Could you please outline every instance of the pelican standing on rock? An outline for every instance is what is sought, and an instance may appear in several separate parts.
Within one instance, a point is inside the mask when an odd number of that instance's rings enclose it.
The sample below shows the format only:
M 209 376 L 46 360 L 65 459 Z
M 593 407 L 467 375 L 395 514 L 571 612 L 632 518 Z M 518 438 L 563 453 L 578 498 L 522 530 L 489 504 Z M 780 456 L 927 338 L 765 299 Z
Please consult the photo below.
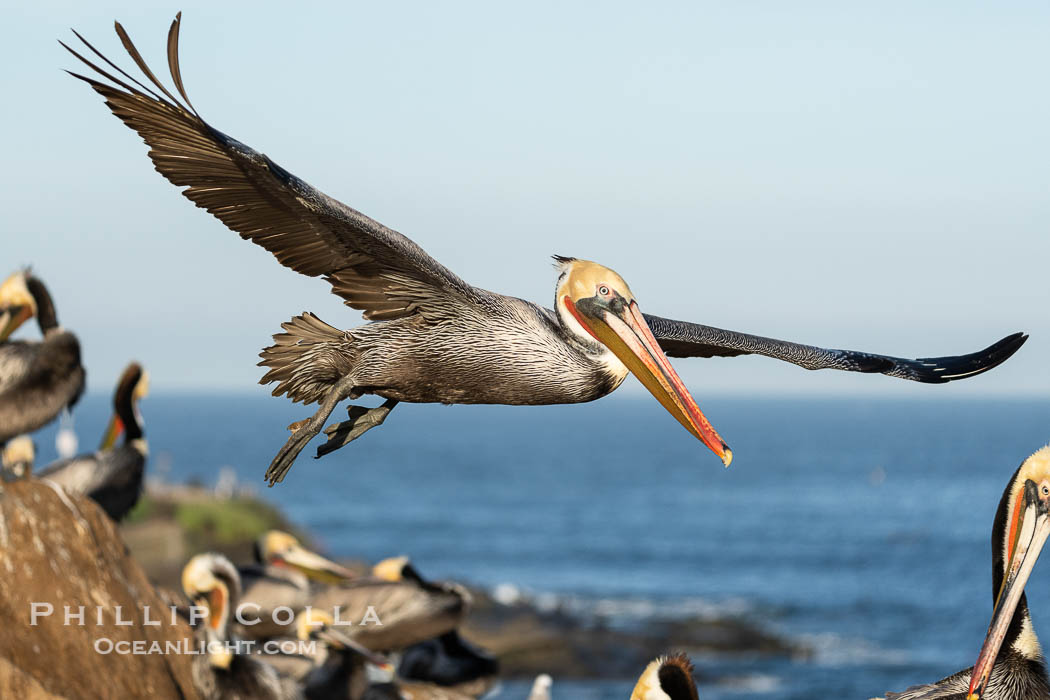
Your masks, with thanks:
M 135 506 L 141 496 L 144 472 L 149 450 L 144 433 L 144 424 L 137 402 L 148 395 L 149 375 L 138 363 L 132 362 L 126 367 L 119 380 L 113 396 L 114 414 L 104 435 L 100 449 L 96 452 L 54 462 L 36 476 L 62 486 L 67 492 L 86 495 L 96 501 L 112 519 L 119 521 Z M 125 441 L 119 447 L 115 442 L 122 432 Z
M 490 689 L 499 671 L 499 663 L 495 657 L 464 639 L 457 629 L 453 628 L 436 637 L 422 641 L 405 648 L 402 652 L 398 667 L 398 673 L 402 678 L 429 682 L 444 686 L 454 686 L 468 694 L 482 695 Z M 427 581 L 418 571 L 406 555 L 383 560 L 373 567 L 373 575 L 388 581 L 397 582 L 405 581 L 415 583 L 421 590 L 446 595 L 450 594 L 460 597 L 463 602 L 459 612 L 456 627 L 468 614 L 472 600 L 469 592 L 459 584 Z
M 333 612 L 339 619 L 355 623 L 345 631 L 355 640 L 374 650 L 399 650 L 445 634 L 455 629 L 463 621 L 473 599 L 463 586 L 452 583 L 429 583 L 423 586 L 417 581 L 404 578 L 399 572 L 405 558 L 399 558 L 381 561 L 373 570 L 373 576 L 359 578 L 344 585 L 324 587 L 312 596 L 309 603 L 313 608 Z
M 274 345 L 262 351 L 263 383 L 277 382 L 274 394 L 320 407 L 312 417 L 292 425 L 293 433 L 265 473 L 270 485 L 282 480 L 298 453 L 322 428 L 338 402 L 374 393 L 387 401 L 371 410 L 351 406 L 349 420 L 329 427 L 318 457 L 342 446 L 383 422 L 397 402 L 536 405 L 587 402 L 609 394 L 632 372 L 678 421 L 729 465 L 733 453 L 705 417 L 664 355 L 711 357 L 762 354 L 813 369 L 828 368 L 877 373 L 923 382 L 941 383 L 982 373 L 1009 358 L 1027 338 L 1018 332 L 973 355 L 913 360 L 807 346 L 642 314 L 630 288 L 618 274 L 596 263 L 559 256 L 554 310 L 471 286 L 424 252 L 413 241 L 316 190 L 257 151 L 213 128 L 198 115 L 185 91 L 177 59 L 181 16 L 176 16 L 168 34 L 168 67 L 181 101 L 158 81 L 118 22 L 115 31 L 152 88 L 130 76 L 77 36 L 122 77 L 117 77 L 68 49 L 107 82 L 75 74 L 102 95 L 113 112 L 148 143 L 154 167 L 198 206 L 208 210 L 230 228 L 273 253 L 281 263 L 307 276 L 323 276 L 334 292 L 373 323 L 344 332 L 305 312 L 285 324 Z
M 206 653 L 193 657 L 192 674 L 195 688 L 203 700 L 299 700 L 303 697 L 297 684 L 291 679 L 281 679 L 272 667 L 248 654 L 237 653 L 236 638 L 231 634 L 232 617 L 239 603 L 240 579 L 234 566 L 222 555 L 210 553 L 194 556 L 182 571 L 182 585 L 185 593 L 195 606 L 194 611 L 204 611 L 205 616 L 198 629 L 198 635 L 207 646 Z
M 367 664 L 386 669 L 390 666 L 387 659 L 358 644 L 337 629 L 333 617 L 324 611 L 310 609 L 301 613 L 297 619 L 297 638 L 302 641 L 312 640 L 324 645 L 317 664 L 302 680 L 304 696 L 309 700 L 358 700 L 363 697 L 370 683 L 367 672 Z
M 32 473 L 35 457 L 35 445 L 30 437 L 22 435 L 8 441 L 0 454 L 0 481 L 8 482 L 26 478 Z
M 354 577 L 351 571 L 303 547 L 292 534 L 272 529 L 260 536 L 255 544 L 256 564 L 238 569 L 243 588 L 242 601 L 246 607 L 244 619 L 258 617 L 258 623 L 242 626 L 244 635 L 254 639 L 262 639 L 291 631 L 293 621 L 289 619 L 282 624 L 283 617 L 273 615 L 274 610 L 284 607 L 297 614 L 308 604 L 311 593 L 310 580 L 333 584 L 344 582 Z
M 53 420 L 62 410 L 74 406 L 83 391 L 85 382 L 85 369 L 81 366 L 80 347 L 76 336 L 58 324 L 54 303 L 46 287 L 39 278 L 26 270 L 17 272 L 0 285 L 0 445 L 20 434 L 33 432 Z M 9 336 L 26 321 L 35 315 L 43 338 L 39 341 L 10 341 Z
M 698 693 L 693 674 L 693 665 L 685 654 L 678 654 L 659 658 L 649 664 L 639 679 L 631 695 L 629 700 L 698 700 Z
M 886 693 L 885 700 L 1050 700 L 1050 682 L 1044 657 L 1030 617 L 1024 587 L 1050 531 L 1050 447 L 1044 447 L 1025 460 L 1009 481 L 1001 499 L 994 521 L 991 540 L 992 545 L 993 613 L 988 632 L 975 665 L 932 684 L 909 688 L 901 693 Z

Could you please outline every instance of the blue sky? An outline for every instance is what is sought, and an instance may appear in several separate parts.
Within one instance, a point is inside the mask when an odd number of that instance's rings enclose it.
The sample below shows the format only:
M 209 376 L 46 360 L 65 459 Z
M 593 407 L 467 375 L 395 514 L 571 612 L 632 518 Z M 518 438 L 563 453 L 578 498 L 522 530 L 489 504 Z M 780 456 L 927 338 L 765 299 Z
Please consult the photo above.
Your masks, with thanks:
M 1050 177 L 1047 4 L 1039 2 L 730 3 L 594 4 L 576 3 L 338 3 L 309 5 L 238 3 L 47 2 L 9 7 L 0 31 L 4 94 L 3 243 L 9 269 L 31 262 L 53 290 L 61 321 L 81 336 L 91 389 L 106 392 L 126 360 L 136 357 L 152 369 L 155 390 L 212 388 L 258 392 L 256 354 L 284 320 L 308 308 L 339 327 L 361 322 L 317 280 L 299 277 L 192 205 L 154 171 L 137 136 L 112 117 L 96 95 L 60 70 L 78 66 L 55 42 L 75 27 L 106 54 L 129 67 L 111 24 L 119 17 L 159 75 L 164 71 L 164 39 L 175 10 L 183 10 L 182 73 L 193 103 L 210 123 L 254 147 L 320 189 L 402 232 L 473 284 L 549 304 L 553 293 L 552 253 L 596 259 L 620 272 L 648 312 L 798 341 L 912 357 L 974 351 L 1017 329 L 1034 335 L 1017 357 L 991 374 L 946 387 L 924 387 L 886 378 L 806 371 L 760 357 L 675 362 L 701 404 L 705 394 L 870 394 L 911 396 L 1049 393 Z

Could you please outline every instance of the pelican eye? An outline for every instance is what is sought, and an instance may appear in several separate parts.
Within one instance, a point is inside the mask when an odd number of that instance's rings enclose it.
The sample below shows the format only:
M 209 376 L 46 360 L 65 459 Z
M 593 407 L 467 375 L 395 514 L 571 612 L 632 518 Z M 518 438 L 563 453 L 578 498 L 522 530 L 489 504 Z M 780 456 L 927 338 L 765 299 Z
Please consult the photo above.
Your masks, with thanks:
M 1050 485 L 1049 487 L 1046 483 L 1042 484 L 1042 485 L 1040 490 L 1043 497 L 1044 496 L 1045 497 L 1050 496 Z
M 598 289 L 599 295 L 604 296 L 609 296 L 611 290 L 605 285 L 601 285 Z

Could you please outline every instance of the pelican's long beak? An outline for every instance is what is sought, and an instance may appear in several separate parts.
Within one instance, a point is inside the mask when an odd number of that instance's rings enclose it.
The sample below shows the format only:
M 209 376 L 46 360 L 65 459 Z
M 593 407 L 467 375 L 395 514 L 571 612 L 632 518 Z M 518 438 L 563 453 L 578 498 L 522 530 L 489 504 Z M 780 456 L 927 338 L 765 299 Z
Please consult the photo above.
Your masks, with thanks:
M 33 315 L 33 309 L 28 305 L 19 305 L 6 307 L 0 314 L 0 342 L 6 341 L 8 337 Z
M 356 653 L 364 658 L 370 663 L 376 666 L 384 669 L 390 665 L 390 661 L 384 656 L 371 650 L 338 631 L 327 626 L 316 634 L 320 639 L 330 646 L 337 648 L 347 649 Z
M 988 632 L 973 670 L 967 700 L 980 700 L 986 688 L 1002 643 L 1008 629 L 1030 573 L 1050 532 L 1050 518 L 1046 502 L 1040 500 L 1035 483 L 1027 481 L 1023 493 L 1017 497 L 1021 502 L 1010 526 L 1015 538 L 1005 576 L 997 598 Z
M 566 305 L 586 329 L 611 350 L 675 418 L 690 432 L 720 457 L 727 468 L 732 460 L 732 452 L 703 414 L 664 354 L 644 319 L 635 301 L 628 302 L 621 297 L 608 304 L 602 303 L 593 298 L 582 299 L 575 304 L 566 296 Z
M 118 415 L 114 414 L 111 419 L 104 434 L 99 450 L 107 450 L 112 448 L 115 444 L 117 439 L 122 433 L 124 429 L 124 425 Z
M 344 582 L 354 577 L 353 572 L 340 565 L 298 545 L 293 545 L 280 553 L 280 558 L 287 564 L 299 570 L 310 578 L 322 582 L 335 584 Z

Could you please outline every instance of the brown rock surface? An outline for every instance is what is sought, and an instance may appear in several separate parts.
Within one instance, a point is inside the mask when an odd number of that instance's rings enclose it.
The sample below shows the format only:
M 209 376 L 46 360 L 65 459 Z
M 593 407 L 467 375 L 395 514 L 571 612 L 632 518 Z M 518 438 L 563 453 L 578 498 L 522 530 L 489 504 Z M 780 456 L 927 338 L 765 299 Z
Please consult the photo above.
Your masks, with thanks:
M 98 653 L 95 643 L 101 639 L 152 644 L 181 643 L 193 647 L 192 631 L 179 619 L 173 625 L 171 611 L 158 596 L 139 564 L 132 558 L 112 521 L 89 499 L 65 496 L 39 480 L 5 484 L 0 500 L 0 698 L 132 699 L 195 698 L 190 671 L 192 656 L 185 654 Z M 75 614 L 84 605 L 84 623 L 65 624 L 65 605 Z M 38 615 L 36 626 L 31 625 L 33 602 L 42 614 L 46 603 L 54 607 L 50 616 Z M 148 618 L 160 624 L 146 626 L 145 606 L 149 606 Z M 119 618 L 132 624 L 117 625 L 119 605 Z

